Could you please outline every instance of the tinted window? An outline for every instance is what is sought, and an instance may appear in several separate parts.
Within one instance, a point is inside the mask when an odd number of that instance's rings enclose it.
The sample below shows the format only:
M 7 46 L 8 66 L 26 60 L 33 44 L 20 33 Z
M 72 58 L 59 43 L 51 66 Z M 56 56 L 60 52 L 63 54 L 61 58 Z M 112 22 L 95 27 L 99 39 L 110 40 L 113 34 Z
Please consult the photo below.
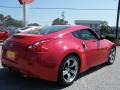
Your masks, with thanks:
M 93 40 L 97 39 L 95 35 L 94 35 L 92 31 L 88 30 L 81 30 L 79 31 L 73 32 L 73 35 L 78 38 L 84 40 Z
M 69 28 L 69 26 L 46 26 L 48 27 L 44 27 L 40 30 L 40 34 L 48 34 L 52 33 L 63 30 Z

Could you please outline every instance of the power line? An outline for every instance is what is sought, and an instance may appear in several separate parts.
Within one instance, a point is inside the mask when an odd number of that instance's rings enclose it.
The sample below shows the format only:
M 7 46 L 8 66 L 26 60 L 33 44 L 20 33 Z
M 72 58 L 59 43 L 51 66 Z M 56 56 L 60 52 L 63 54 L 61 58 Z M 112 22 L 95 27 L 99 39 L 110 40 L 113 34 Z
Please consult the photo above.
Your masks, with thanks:
M 15 7 L 11 6 L 0 6 L 2 8 L 14 8 L 18 9 L 19 8 L 23 8 L 21 7 L 17 7 L 13 6 Z
M 52 10 L 56 9 L 55 10 L 61 9 L 62 10 L 92 10 L 96 11 L 97 10 L 102 10 L 100 11 L 105 10 L 109 11 L 108 10 L 110 11 L 116 10 L 118 9 L 85 9 L 73 8 L 36 8 L 32 7 L 31 9 L 49 9 L 47 10 L 52 9 L 50 10 L 54 9 Z
M 30 7 L 30 9 L 35 9 L 36 10 L 40 9 L 47 10 L 76 10 L 89 11 L 114 11 L 118 9 L 104 9 L 106 8 L 102 9 L 89 9 L 85 8 L 87 9 L 74 8 L 44 8 L 34 7 Z M 23 7 L 10 6 L 0 6 L 0 8 L 8 8 L 19 9 Z

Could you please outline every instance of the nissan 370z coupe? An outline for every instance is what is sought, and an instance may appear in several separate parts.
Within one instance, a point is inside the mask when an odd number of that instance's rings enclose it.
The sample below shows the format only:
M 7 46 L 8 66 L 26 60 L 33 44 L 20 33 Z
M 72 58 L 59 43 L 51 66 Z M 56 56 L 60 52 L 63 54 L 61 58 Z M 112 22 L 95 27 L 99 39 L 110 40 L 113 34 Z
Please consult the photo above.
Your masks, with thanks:
M 112 64 L 114 63 L 116 52 L 116 48 L 115 44 L 103 38 L 96 33 L 88 27 L 79 25 L 54 25 L 56 26 L 51 26 L 43 27 L 38 34 L 29 34 L 19 33 L 12 36 L 7 39 L 4 43 L 2 49 L 2 63 L 3 67 L 7 67 L 11 70 L 14 70 L 21 73 L 31 77 L 40 78 L 46 80 L 52 81 L 56 81 L 63 85 L 68 85 L 72 84 L 75 80 L 78 74 L 83 72 L 87 70 L 92 67 L 96 66 L 103 63 Z

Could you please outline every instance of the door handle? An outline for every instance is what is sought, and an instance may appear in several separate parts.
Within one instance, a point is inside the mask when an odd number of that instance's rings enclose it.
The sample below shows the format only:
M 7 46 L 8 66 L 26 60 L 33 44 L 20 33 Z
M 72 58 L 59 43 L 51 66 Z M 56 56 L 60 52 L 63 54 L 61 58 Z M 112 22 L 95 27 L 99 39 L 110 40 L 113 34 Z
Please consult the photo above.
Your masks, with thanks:
M 87 46 L 85 42 L 83 42 L 82 45 L 85 50 L 87 49 Z

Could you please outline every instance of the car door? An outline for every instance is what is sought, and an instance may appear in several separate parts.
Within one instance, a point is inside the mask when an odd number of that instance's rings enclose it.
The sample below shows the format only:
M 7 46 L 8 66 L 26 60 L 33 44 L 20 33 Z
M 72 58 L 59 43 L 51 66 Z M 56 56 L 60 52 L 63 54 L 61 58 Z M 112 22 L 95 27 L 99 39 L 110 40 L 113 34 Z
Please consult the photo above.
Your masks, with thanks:
M 106 61 L 108 56 L 108 48 L 109 50 L 108 44 L 105 39 L 100 39 L 99 42 L 99 56 L 98 57 L 100 61 L 99 64 L 100 64 Z
M 87 66 L 90 67 L 97 65 L 99 62 L 99 57 L 98 59 L 99 55 L 99 41 L 98 37 L 92 30 L 88 29 L 83 29 L 85 30 L 81 30 L 77 31 L 77 33 L 80 40 L 81 38 L 82 42 L 82 48 L 83 46 L 85 57 L 86 55 Z

